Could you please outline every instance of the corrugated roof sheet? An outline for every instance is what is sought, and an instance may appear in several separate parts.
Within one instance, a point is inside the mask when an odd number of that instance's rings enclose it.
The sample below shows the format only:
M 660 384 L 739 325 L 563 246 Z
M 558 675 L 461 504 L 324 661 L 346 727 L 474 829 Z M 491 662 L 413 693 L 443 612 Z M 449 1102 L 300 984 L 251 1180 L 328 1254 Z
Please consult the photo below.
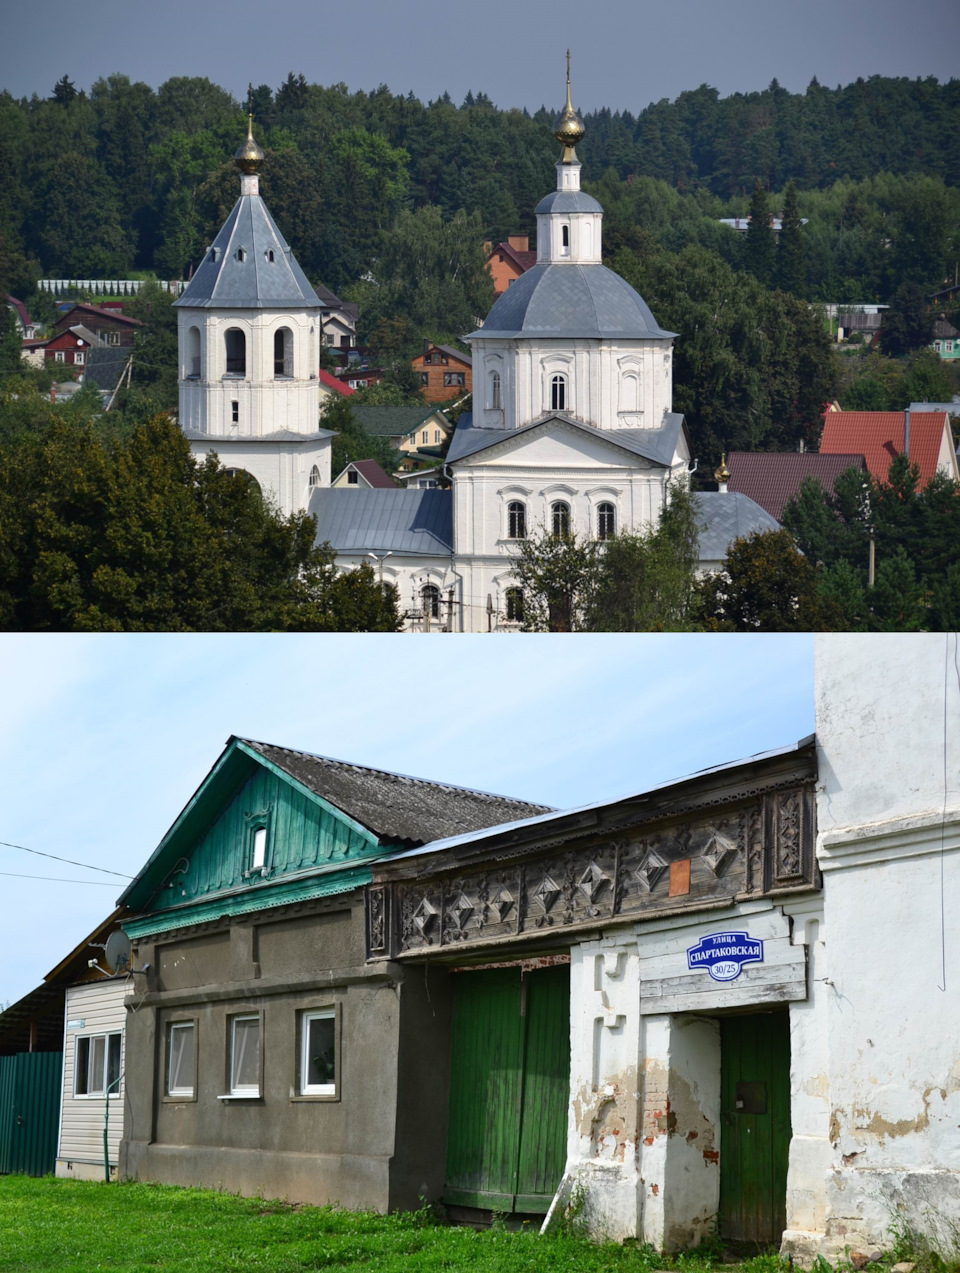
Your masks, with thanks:
M 557 421 L 575 428 L 629 452 L 665 466 L 670 465 L 676 452 L 684 419 L 682 415 L 675 413 L 667 414 L 660 429 L 632 429 L 600 430 L 568 416 L 554 413 L 516 430 L 491 429 L 474 427 L 472 414 L 463 413 L 460 418 L 447 455 L 447 463 L 451 464 L 483 450 Z
M 396 406 L 350 403 L 351 409 L 354 416 L 366 431 L 375 435 L 400 437 L 405 436 L 415 429 L 425 420 L 436 413 L 438 409 L 433 406 Z
M 891 461 L 905 450 L 905 420 L 903 412 L 828 412 L 824 416 L 824 427 L 820 445 L 820 454 L 863 454 L 870 474 L 881 481 L 887 482 Z M 929 482 L 936 472 L 945 430 L 950 439 L 948 418 L 945 412 L 917 413 L 910 416 L 910 460 L 919 466 L 921 484 Z
M 321 308 L 321 299 L 306 277 L 259 195 L 241 195 L 187 287 L 174 305 L 185 308 Z M 237 259 L 240 248 L 244 254 L 244 260 Z
M 317 755 L 244 739 L 247 745 L 384 840 L 402 840 L 417 845 L 451 835 L 457 835 L 548 812 L 550 808 L 497 795 L 346 763 Z
M 449 490 L 427 489 L 329 489 L 314 489 L 310 497 L 309 511 L 317 521 L 316 543 L 329 543 L 338 553 L 358 553 L 386 551 L 407 555 L 445 556 L 452 552 L 452 496 Z
M 539 264 L 523 273 L 495 302 L 482 327 L 466 339 L 485 338 L 511 339 L 522 336 L 540 337 L 671 340 L 676 334 L 661 329 L 643 298 L 621 277 L 602 265 Z
M 817 480 L 828 493 L 832 495 L 836 478 L 850 466 L 866 468 L 863 454 L 845 454 L 753 452 L 732 452 L 726 457 L 730 473 L 729 492 L 742 493 L 758 504 L 779 522 L 788 501 L 797 495 L 804 480 L 809 476 Z
M 699 543 L 699 556 L 701 561 L 710 562 L 723 560 L 729 548 L 737 538 L 747 537 L 755 532 L 775 531 L 780 529 L 779 523 L 758 504 L 744 494 L 725 492 L 697 492 L 694 497 L 701 519 Z

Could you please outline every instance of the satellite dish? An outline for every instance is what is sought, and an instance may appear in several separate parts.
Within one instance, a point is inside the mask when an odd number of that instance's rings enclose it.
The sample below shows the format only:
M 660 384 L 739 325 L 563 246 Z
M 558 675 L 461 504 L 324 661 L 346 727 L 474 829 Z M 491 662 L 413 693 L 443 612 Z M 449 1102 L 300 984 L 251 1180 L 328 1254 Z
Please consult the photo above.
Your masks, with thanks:
M 110 972 L 124 972 L 129 969 L 131 952 L 131 943 L 129 937 L 121 930 L 117 930 L 110 935 L 105 945 L 105 962 Z

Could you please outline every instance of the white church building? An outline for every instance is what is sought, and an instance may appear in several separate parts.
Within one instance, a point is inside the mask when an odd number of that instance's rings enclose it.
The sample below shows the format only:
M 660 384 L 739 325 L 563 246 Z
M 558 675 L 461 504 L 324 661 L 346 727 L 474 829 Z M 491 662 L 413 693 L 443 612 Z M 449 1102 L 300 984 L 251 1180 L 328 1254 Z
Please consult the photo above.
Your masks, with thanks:
M 250 133 L 235 157 L 241 172 L 241 196 L 179 301 L 180 422 L 197 456 L 215 451 L 226 466 L 248 472 L 283 515 L 307 508 L 317 520 L 317 541 L 330 543 L 344 569 L 374 563 L 383 580 L 396 585 L 408 628 L 438 631 L 517 630 L 523 607 L 513 568 L 522 540 L 541 529 L 599 539 L 656 525 L 673 481 L 686 481 L 696 462 L 683 418 L 672 411 L 672 333 L 661 328 L 639 293 L 601 263 L 603 209 L 581 186 L 576 148 L 585 130 L 571 103 L 568 75 L 567 104 L 554 134 L 564 147 L 557 168 L 557 187 L 536 206 L 538 261 L 497 300 L 481 327 L 466 337 L 474 357 L 474 411 L 461 416 L 445 462 L 450 489 L 330 489 L 331 432 L 319 428 L 318 377 L 321 303 L 259 196 L 258 175 L 264 155 Z M 762 508 L 741 494 L 700 493 L 702 569 L 717 569 L 734 538 L 778 525 Z

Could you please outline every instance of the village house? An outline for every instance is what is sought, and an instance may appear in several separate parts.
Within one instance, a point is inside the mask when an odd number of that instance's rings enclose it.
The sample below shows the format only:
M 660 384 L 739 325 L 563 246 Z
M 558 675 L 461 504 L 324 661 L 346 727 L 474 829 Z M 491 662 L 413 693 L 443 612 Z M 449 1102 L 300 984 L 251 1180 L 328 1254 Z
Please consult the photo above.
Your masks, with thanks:
M 934 327 L 932 347 L 943 360 L 950 360 L 960 358 L 960 331 L 942 315 L 934 322 Z
M 115 308 L 103 308 L 84 303 L 77 303 L 60 315 L 53 324 L 53 332 L 64 333 L 79 326 L 93 334 L 93 345 L 132 347 L 137 329 L 143 324 L 138 320 L 127 316 Z
M 127 1000 L 127 1101 L 121 1175 L 384 1210 L 442 1199 L 454 1219 L 477 1220 L 498 1211 L 549 1223 L 574 1199 L 594 1235 L 683 1249 L 718 1231 L 722 1239 L 775 1244 L 802 1263 L 888 1245 L 893 1222 L 943 1242 L 960 1220 L 960 1180 L 953 1154 L 960 1103 L 955 1047 L 957 941 L 946 919 L 960 905 L 960 794 L 953 780 L 960 737 L 960 686 L 952 674 L 956 638 L 915 635 L 816 638 L 816 734 L 795 744 L 589 806 L 561 812 L 234 738 L 124 896 L 137 969 Z
M 472 391 L 472 360 L 470 356 L 448 345 L 437 345 L 425 341 L 423 352 L 412 360 L 412 365 L 420 378 L 422 395 L 427 402 L 438 403 L 463 398 Z
M 365 489 L 395 489 L 395 483 L 375 460 L 360 460 L 349 462 L 331 483 L 334 489 L 344 488 L 356 490 Z
M 529 248 L 529 235 L 510 235 L 505 242 L 500 242 L 495 245 L 489 242 L 484 245 L 487 256 L 487 268 L 493 280 L 495 294 L 499 296 L 525 272 L 537 264 L 537 252 Z
M 97 344 L 96 335 L 80 325 L 57 331 L 52 335 L 44 339 L 25 340 L 23 344 L 22 358 L 31 365 L 42 368 L 46 362 L 62 363 L 82 370 L 85 366 L 90 352 Z
M 726 458 L 729 470 L 729 491 L 742 493 L 758 504 L 779 523 L 787 503 L 798 495 L 805 480 L 811 478 L 819 483 L 828 495 L 833 495 L 835 480 L 850 467 L 865 470 L 866 466 L 863 454 L 826 454 L 806 451 L 802 452 L 731 452 Z
M 921 487 L 929 483 L 936 473 L 940 473 L 956 482 L 960 482 L 960 469 L 950 427 L 949 416 L 945 411 L 865 412 L 848 412 L 831 409 L 824 413 L 824 424 L 820 445 L 820 455 L 863 455 L 869 473 L 878 481 L 887 482 L 891 463 L 898 454 L 903 454 L 918 467 Z

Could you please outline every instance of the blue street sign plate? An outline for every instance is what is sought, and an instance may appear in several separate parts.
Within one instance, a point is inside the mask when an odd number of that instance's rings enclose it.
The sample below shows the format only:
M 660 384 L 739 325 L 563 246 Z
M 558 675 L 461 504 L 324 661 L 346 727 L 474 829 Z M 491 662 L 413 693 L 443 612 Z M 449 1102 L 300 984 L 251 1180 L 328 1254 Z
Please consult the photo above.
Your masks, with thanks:
M 746 963 L 764 962 L 763 940 L 752 938 L 744 931 L 726 931 L 705 936 L 695 945 L 687 948 L 688 968 L 692 970 L 706 970 L 713 979 L 722 982 L 736 980 Z

